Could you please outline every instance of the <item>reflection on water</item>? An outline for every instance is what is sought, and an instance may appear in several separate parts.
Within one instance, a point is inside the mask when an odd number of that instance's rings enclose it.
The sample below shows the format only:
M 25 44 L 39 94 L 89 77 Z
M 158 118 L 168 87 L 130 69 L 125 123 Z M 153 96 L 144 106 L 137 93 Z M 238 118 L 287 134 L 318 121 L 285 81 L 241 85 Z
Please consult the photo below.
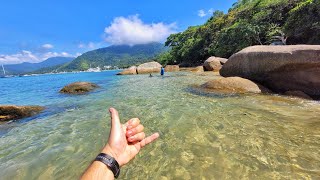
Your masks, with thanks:
M 77 179 L 100 150 L 108 136 L 109 125 L 109 116 L 106 111 L 107 107 L 113 106 L 119 110 L 123 122 L 132 117 L 139 117 L 145 126 L 148 133 L 159 131 L 161 136 L 155 143 L 148 146 L 128 165 L 122 168 L 120 179 L 293 179 L 320 179 L 320 104 L 316 102 L 278 96 L 262 95 L 221 96 L 198 93 L 189 88 L 198 85 L 213 77 L 194 74 L 182 73 L 168 74 L 169 77 L 163 78 L 158 76 L 150 78 L 146 75 L 130 76 L 122 76 L 117 82 L 98 92 L 84 96 L 74 102 L 76 107 L 18 125 L 0 138 L 0 169 L 1 179 Z

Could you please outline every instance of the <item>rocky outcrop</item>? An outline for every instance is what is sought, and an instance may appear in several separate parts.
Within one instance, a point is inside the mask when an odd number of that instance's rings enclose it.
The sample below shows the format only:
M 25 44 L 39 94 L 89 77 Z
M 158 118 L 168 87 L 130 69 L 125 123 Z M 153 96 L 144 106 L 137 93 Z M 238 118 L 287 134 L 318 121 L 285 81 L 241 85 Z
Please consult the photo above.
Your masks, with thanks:
M 93 83 L 87 82 L 77 82 L 70 84 L 64 87 L 60 90 L 60 93 L 73 94 L 83 94 L 93 90 L 99 87 L 99 86 Z
M 142 64 L 137 67 L 137 73 L 139 74 L 154 73 L 159 73 L 161 69 L 162 65 L 157 62 L 153 62 L 155 61 L 151 62 L 150 62 Z
M 121 72 L 116 75 L 133 75 L 137 74 L 137 67 L 136 66 L 132 66 L 129 68 L 125 69 Z
M 232 56 L 222 68 L 219 73 L 225 77 L 238 76 L 258 82 L 266 86 L 276 92 L 283 93 L 289 91 L 300 91 L 314 98 L 319 99 L 320 95 L 320 45 L 293 45 L 291 46 L 254 46 L 246 48 Z
M 20 119 L 33 116 L 38 114 L 46 108 L 39 106 L 24 106 L 6 105 L 0 105 L 0 122 L 3 121 L 7 121 Z
M 204 70 L 203 66 L 199 66 L 195 67 L 190 67 L 180 68 L 180 71 L 195 72 L 199 73 L 200 72 L 204 72 Z
M 238 77 L 230 77 L 226 78 L 220 78 L 212 80 L 200 86 L 204 89 L 220 93 L 261 93 L 261 90 L 258 85 L 251 81 L 250 80 Z
M 223 62 L 223 64 L 227 61 L 228 60 L 224 58 L 214 57 L 209 57 L 204 63 L 204 67 L 206 71 L 216 71 L 216 72 L 220 70 L 222 66 L 221 64 L 222 64 L 221 62 Z
M 179 65 L 166 65 L 165 68 L 165 72 L 177 72 L 181 69 L 179 69 Z

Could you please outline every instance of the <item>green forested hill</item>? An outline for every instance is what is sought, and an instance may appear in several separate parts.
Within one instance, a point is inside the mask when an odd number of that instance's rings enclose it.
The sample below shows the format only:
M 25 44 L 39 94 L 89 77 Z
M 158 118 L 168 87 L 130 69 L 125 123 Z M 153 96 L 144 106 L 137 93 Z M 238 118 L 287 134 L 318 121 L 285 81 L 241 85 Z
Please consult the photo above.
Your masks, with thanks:
M 112 46 L 91 51 L 85 53 L 78 57 L 73 61 L 58 68 L 57 67 L 57 71 L 67 71 L 82 70 L 86 70 L 91 67 L 116 66 L 120 68 L 123 68 L 143 63 L 155 58 L 158 55 L 166 50 L 163 44 L 157 43 L 149 43 L 149 44 L 129 46 L 126 45 Z
M 183 64 L 188 66 L 201 64 L 206 59 L 210 56 L 217 56 L 227 58 L 236 52 L 248 46 L 261 44 L 266 45 L 273 43 L 294 44 L 320 44 L 320 0 L 240 0 L 229 9 L 228 14 L 218 11 L 214 12 L 212 17 L 203 25 L 199 26 L 190 27 L 184 32 L 173 34 L 168 37 L 165 45 L 171 47 L 170 51 L 162 54 L 157 59 L 164 64 Z

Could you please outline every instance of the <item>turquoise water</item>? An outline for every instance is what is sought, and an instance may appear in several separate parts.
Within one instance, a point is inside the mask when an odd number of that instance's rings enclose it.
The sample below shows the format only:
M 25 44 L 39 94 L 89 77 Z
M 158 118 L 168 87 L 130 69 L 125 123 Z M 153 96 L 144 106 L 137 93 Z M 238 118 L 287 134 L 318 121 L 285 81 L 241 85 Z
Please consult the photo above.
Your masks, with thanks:
M 120 179 L 320 179 L 320 104 L 317 102 L 273 95 L 240 95 L 224 96 L 198 91 L 197 86 L 217 76 L 209 73 L 196 74 L 188 73 L 167 73 L 165 78 L 157 76 L 150 78 L 146 75 L 128 76 L 115 76 L 116 71 L 109 72 L 49 75 L 16 78 L 0 79 L 0 104 L 37 105 L 42 105 L 47 108 L 45 112 L 35 117 L 7 124 L 0 125 L 0 179 L 77 179 L 98 153 L 106 141 L 110 124 L 107 109 L 112 106 L 119 110 L 122 122 L 134 117 L 139 117 L 146 128 L 146 133 L 159 132 L 161 137 L 154 143 L 148 146 L 131 162 L 121 169 Z M 88 81 L 97 83 L 101 88 L 90 94 L 79 96 L 62 95 L 57 92 L 65 85 L 76 81 Z

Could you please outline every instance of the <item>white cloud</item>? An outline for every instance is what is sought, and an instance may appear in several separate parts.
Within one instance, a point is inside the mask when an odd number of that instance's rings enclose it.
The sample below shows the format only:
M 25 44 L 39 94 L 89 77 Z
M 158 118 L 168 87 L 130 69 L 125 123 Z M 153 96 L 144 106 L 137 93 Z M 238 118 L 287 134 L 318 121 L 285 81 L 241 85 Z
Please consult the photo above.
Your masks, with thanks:
M 43 44 L 41 47 L 44 49 L 51 49 L 55 47 L 51 44 Z
M 170 34 L 175 33 L 176 26 L 175 23 L 169 24 L 165 24 L 161 22 L 158 23 L 146 24 L 139 18 L 139 14 L 127 17 L 116 17 L 110 26 L 105 28 L 105 41 L 111 44 L 116 45 L 129 45 L 144 44 L 152 42 L 161 42 L 165 40 Z
M 0 54 L 0 64 L 17 64 L 25 62 L 35 63 L 43 61 L 51 57 L 58 57 L 56 56 L 63 57 L 74 57 L 75 55 L 70 54 L 66 52 L 60 52 L 62 53 L 55 52 L 37 53 L 32 53 L 31 51 L 23 50 L 21 52 L 14 54 L 6 55 Z
M 198 12 L 198 16 L 202 18 L 208 16 L 212 16 L 214 12 L 214 10 L 215 9 L 211 8 L 207 11 L 203 9 L 199 10 Z
M 208 14 L 211 15 L 213 15 L 214 9 L 212 8 L 208 10 Z
M 198 11 L 198 15 L 199 17 L 203 17 L 207 16 L 207 12 L 206 14 L 205 10 L 202 10 L 202 9 Z

